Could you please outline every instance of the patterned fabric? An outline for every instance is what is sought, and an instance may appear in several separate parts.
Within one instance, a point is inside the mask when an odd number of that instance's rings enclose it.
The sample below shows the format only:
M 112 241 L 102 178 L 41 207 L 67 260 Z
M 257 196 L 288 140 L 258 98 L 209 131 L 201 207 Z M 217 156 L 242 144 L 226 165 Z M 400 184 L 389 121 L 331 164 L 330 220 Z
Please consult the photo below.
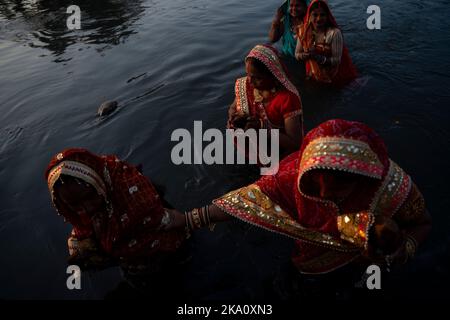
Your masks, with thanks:
M 279 82 L 285 90 L 280 90 L 268 101 L 266 107 L 259 98 L 257 90 L 253 87 L 247 77 L 239 78 L 236 82 L 235 88 L 236 100 L 236 108 L 239 113 L 251 115 L 263 120 L 268 120 L 271 125 L 275 128 L 280 128 L 284 127 L 284 119 L 302 114 L 302 108 L 300 96 L 297 90 L 288 77 L 276 50 L 269 46 L 258 45 L 252 49 L 247 58 L 253 58 L 263 63 Z
M 182 243 L 184 239 L 184 232 L 180 231 L 162 232 L 157 229 L 168 221 L 160 198 L 150 181 L 139 172 L 137 168 L 111 155 L 107 156 L 97 156 L 84 149 L 73 148 L 63 151 L 52 158 L 45 174 L 55 208 L 73 227 L 72 235 L 77 239 L 95 238 L 105 252 L 116 258 L 136 259 L 148 257 L 160 252 L 168 252 L 175 251 Z M 104 214 L 92 217 L 84 216 L 72 211 L 55 197 L 54 188 L 55 184 L 61 176 L 70 176 L 78 178 L 95 187 L 105 198 L 106 206 Z
M 269 126 L 272 128 L 284 128 L 284 122 L 285 120 L 302 114 L 301 105 L 297 96 L 286 90 L 279 91 L 267 101 L 265 107 L 258 98 L 256 93 L 246 76 L 237 80 L 235 88 L 237 107 L 238 112 L 246 114 L 252 115 L 264 121 L 268 121 Z
M 407 226 L 423 216 L 425 209 L 425 201 L 423 196 L 417 186 L 413 183 L 411 187 L 411 191 L 409 193 L 407 198 L 396 214 L 396 220 L 399 224 L 403 226 Z
M 329 120 L 308 133 L 304 140 L 301 150 L 292 154 L 280 162 L 279 170 L 276 175 L 263 177 L 250 186 L 232 192 L 214 201 L 217 206 L 234 216 L 261 227 L 296 239 L 296 246 L 292 259 L 302 273 L 322 273 L 331 271 L 352 261 L 359 256 L 361 252 L 367 248 L 368 240 L 368 232 L 376 215 L 391 216 L 402 210 L 402 206 L 406 204 L 412 183 L 410 177 L 389 159 L 382 139 L 371 129 L 364 124 L 342 120 Z M 342 171 L 365 177 L 362 186 L 358 188 L 344 201 L 338 205 L 331 201 L 322 199 L 307 192 L 307 173 L 317 169 Z
M 53 190 L 55 184 L 58 180 L 62 174 L 63 175 L 69 176 L 81 179 L 94 187 L 99 194 L 103 196 L 106 201 L 106 187 L 101 177 L 97 173 L 87 166 L 81 163 L 72 161 L 62 161 L 49 172 L 48 179 L 48 186 L 49 190 Z M 51 194 L 53 198 L 53 191 Z
M 348 49 L 344 44 L 342 34 L 334 17 L 332 14 L 326 1 L 320 0 L 313 0 L 308 7 L 303 26 L 299 30 L 297 49 L 301 48 L 303 52 L 308 51 L 314 48 L 317 54 L 325 56 L 332 63 L 326 66 L 320 65 L 315 59 L 308 59 L 306 62 L 306 75 L 317 81 L 325 83 L 331 83 L 338 86 L 346 85 L 357 77 L 357 71 L 352 62 Z M 322 8 L 327 12 L 329 26 L 324 39 L 316 39 L 315 33 L 311 21 L 311 8 L 317 5 Z
M 302 169 L 302 174 L 312 169 L 338 169 L 349 172 L 366 176 L 380 179 L 382 175 L 384 167 L 378 158 L 376 154 L 372 151 L 367 143 L 360 141 L 356 141 L 353 139 L 347 139 L 340 137 L 325 137 L 318 138 L 313 141 L 307 146 L 302 154 L 302 159 L 300 165 Z
M 257 184 L 253 184 L 246 187 L 231 192 L 220 198 L 213 201 L 214 204 L 237 218 L 272 231 L 283 234 L 296 239 L 327 248 L 332 248 L 339 251 L 346 252 L 356 251 L 356 249 L 340 239 L 335 239 L 329 235 L 311 230 L 303 227 L 276 203 L 263 192 Z
M 247 57 L 256 59 L 263 63 L 267 68 L 275 77 L 282 85 L 284 88 L 300 98 L 298 91 L 289 79 L 286 71 L 279 57 L 278 53 L 276 49 L 270 46 L 262 45 L 256 45 L 250 52 Z

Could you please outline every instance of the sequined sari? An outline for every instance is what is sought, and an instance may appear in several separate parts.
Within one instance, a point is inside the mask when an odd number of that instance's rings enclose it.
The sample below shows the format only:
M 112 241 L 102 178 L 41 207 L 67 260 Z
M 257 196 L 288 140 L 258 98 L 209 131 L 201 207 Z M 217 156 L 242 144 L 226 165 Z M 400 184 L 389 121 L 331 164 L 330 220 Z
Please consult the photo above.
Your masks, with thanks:
M 233 216 L 267 230 L 288 236 L 296 240 L 296 247 L 292 257 L 293 261 L 302 273 L 326 273 L 345 265 L 358 258 L 368 247 L 368 232 L 377 214 L 402 220 L 414 219 L 423 214 L 425 209 L 422 196 L 409 177 L 398 165 L 388 158 L 386 149 L 382 140 L 375 132 L 363 124 L 341 120 L 332 120 L 324 123 L 307 134 L 304 140 L 301 151 L 293 153 L 282 161 L 276 175 L 263 177 L 251 185 L 231 192 L 213 201 L 216 206 Z M 308 173 L 316 169 L 342 171 L 365 177 L 366 183 L 363 188 L 359 188 L 343 203 L 339 205 L 310 194 L 307 190 Z

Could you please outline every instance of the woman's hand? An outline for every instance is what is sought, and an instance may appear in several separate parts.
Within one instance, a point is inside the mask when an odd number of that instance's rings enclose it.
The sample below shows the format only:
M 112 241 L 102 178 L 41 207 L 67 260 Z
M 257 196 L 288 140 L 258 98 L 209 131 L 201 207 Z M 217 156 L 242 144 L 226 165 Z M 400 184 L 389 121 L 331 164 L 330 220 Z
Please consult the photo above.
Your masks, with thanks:
M 390 266 L 400 265 L 406 262 L 407 258 L 406 244 L 404 235 L 395 221 L 387 217 L 378 216 L 375 221 L 372 227 L 368 250 L 364 254 L 365 257 L 369 259 L 374 263 L 386 264 L 388 262 Z
M 116 261 L 112 258 L 108 256 L 97 251 L 89 251 L 87 252 L 75 253 L 70 256 L 67 261 L 69 265 L 75 265 L 79 266 L 81 270 L 102 270 L 112 266 L 116 265 Z
M 255 129 L 257 130 L 261 128 L 261 124 L 260 120 L 254 117 L 247 117 L 246 122 L 244 129 L 245 130 L 251 129 Z
M 245 119 L 246 117 L 240 114 L 236 113 L 233 113 L 235 114 L 229 116 L 227 125 L 228 129 L 236 129 L 241 128 L 241 126 L 245 123 Z
M 163 230 L 167 231 L 175 229 L 184 228 L 185 226 L 185 214 L 184 214 L 179 211 L 175 209 L 169 209 L 165 208 L 165 210 L 169 215 L 170 220 L 168 224 L 166 224 L 163 228 Z
M 245 130 L 247 130 L 251 128 L 256 129 L 260 129 L 261 125 L 261 124 L 260 120 L 254 117 L 245 115 L 237 114 L 230 120 L 231 124 L 231 128 L 235 129 L 239 128 Z
M 387 256 L 387 260 L 389 261 L 389 265 L 394 267 L 402 265 L 406 263 L 408 259 L 408 254 L 406 248 L 406 241 L 403 241 L 402 243 L 397 250 L 393 253 Z
M 374 223 L 372 227 L 372 244 L 379 250 L 383 252 L 383 254 L 390 254 L 396 251 L 400 246 L 403 242 L 404 237 L 397 224 L 394 220 L 386 217 L 377 216 Z
M 228 115 L 227 128 L 232 129 L 234 129 L 233 125 L 233 121 L 234 117 L 235 117 L 239 114 L 237 110 L 236 98 L 230 106 L 228 110 Z

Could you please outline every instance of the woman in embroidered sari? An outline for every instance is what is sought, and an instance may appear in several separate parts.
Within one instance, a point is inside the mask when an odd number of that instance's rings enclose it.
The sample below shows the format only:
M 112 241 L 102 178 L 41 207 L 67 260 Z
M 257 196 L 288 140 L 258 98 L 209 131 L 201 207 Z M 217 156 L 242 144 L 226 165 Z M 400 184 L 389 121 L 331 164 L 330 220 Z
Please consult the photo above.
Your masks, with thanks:
M 113 155 L 98 156 L 84 149 L 72 148 L 59 153 L 53 157 L 45 173 L 52 202 L 59 215 L 63 216 L 73 227 L 68 243 L 70 264 L 76 264 L 83 269 L 101 269 L 119 264 L 125 272 L 127 279 L 142 277 L 156 273 L 173 258 L 175 253 L 182 245 L 185 239 L 185 233 L 178 230 L 168 231 L 163 230 L 169 219 L 168 213 L 164 210 L 163 203 L 156 190 L 147 178 L 142 175 L 136 167 L 120 160 Z
M 174 210 L 170 211 L 174 218 L 169 228 L 185 225 L 190 229 L 198 228 L 216 221 L 226 220 L 227 214 L 262 228 L 294 238 L 297 242 L 291 259 L 300 272 L 311 274 L 327 273 L 353 262 L 392 264 L 401 264 L 412 258 L 419 244 L 423 242 L 430 230 L 431 220 L 426 210 L 423 197 L 411 179 L 396 163 L 389 159 L 385 145 L 379 136 L 364 124 L 342 120 L 330 120 L 310 131 L 304 140 L 301 150 L 285 158 L 281 163 L 277 174 L 263 177 L 251 185 L 233 191 L 214 201 L 212 205 L 190 211 L 184 215 Z
M 233 129 L 241 128 L 246 129 L 252 128 L 257 129 L 280 129 L 280 154 L 288 154 L 299 149 L 303 135 L 302 110 L 300 95 L 289 79 L 276 50 L 272 47 L 263 45 L 257 45 L 250 52 L 245 60 L 247 76 L 237 79 L 235 86 L 235 99 L 230 107 L 227 127 Z
M 313 0 L 309 6 L 305 18 L 304 23 L 299 29 L 295 55 L 298 60 L 305 61 L 306 65 L 306 75 L 307 79 L 312 79 L 318 82 L 338 86 L 343 86 L 354 80 L 357 76 L 357 71 L 353 64 L 347 48 L 344 44 L 342 33 L 337 24 L 325 0 Z

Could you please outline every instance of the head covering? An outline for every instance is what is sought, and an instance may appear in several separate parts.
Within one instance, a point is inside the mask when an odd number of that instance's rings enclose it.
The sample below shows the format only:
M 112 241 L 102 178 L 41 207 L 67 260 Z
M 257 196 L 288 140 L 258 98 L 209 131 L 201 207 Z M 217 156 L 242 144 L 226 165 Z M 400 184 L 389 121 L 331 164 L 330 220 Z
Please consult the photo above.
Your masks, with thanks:
M 107 195 L 106 197 L 107 190 L 105 185 L 102 179 L 94 170 L 80 162 L 66 160 L 61 162 L 57 165 L 52 168 L 48 174 L 48 187 L 53 199 L 54 195 L 54 186 L 57 181 L 63 176 L 69 176 L 80 179 L 84 181 L 95 188 L 99 195 L 103 196 L 104 199 L 107 200 Z
M 262 178 L 257 184 L 264 190 L 271 193 L 275 183 L 283 192 L 274 194 L 274 201 L 284 203 L 286 198 L 286 194 L 292 194 L 289 200 L 289 209 L 296 217 L 300 224 L 306 227 L 337 235 L 338 231 L 335 219 L 342 212 L 331 202 L 308 194 L 301 188 L 303 179 L 307 173 L 315 169 L 329 169 L 331 174 L 336 170 L 351 173 L 370 178 L 365 181 L 364 188 L 359 190 L 357 195 L 351 195 L 343 208 L 344 212 L 354 212 L 363 206 L 368 210 L 376 191 L 380 186 L 389 169 L 390 164 L 386 148 L 381 138 L 370 128 L 362 123 L 338 119 L 325 122 L 309 132 L 305 137 L 300 151 L 294 160 L 290 155 L 291 162 L 280 165 L 279 173 L 275 176 Z
M 299 92 L 290 80 L 288 76 L 288 72 L 284 65 L 281 61 L 279 57 L 278 51 L 273 47 L 268 45 L 256 45 L 250 52 L 245 59 L 253 58 L 263 63 L 272 74 L 281 84 L 287 90 L 294 94 L 298 97 L 300 97 Z
M 317 8 L 321 8 L 325 10 L 327 14 L 328 22 L 329 25 L 336 28 L 340 28 L 339 27 L 333 15 L 332 14 L 327 1 L 325 0 L 313 0 L 309 3 L 305 17 L 304 23 L 310 24 L 311 12 L 312 10 Z
M 382 139 L 369 127 L 362 123 L 337 119 L 325 122 L 308 133 L 303 142 L 301 150 L 301 156 L 299 170 L 299 180 L 307 172 L 314 169 L 329 169 L 349 172 L 381 180 L 385 175 L 389 166 L 389 160 L 386 147 Z
M 296 245 L 293 255 L 293 261 L 302 273 L 325 273 L 345 265 L 360 255 L 361 251 L 368 247 L 368 231 L 376 215 L 392 216 L 405 201 L 411 189 L 411 178 L 389 158 L 383 141 L 370 127 L 358 122 L 335 119 L 323 123 L 308 133 L 304 139 L 301 150 L 288 156 L 280 163 L 278 173 L 272 176 L 264 176 L 255 183 L 249 186 L 230 193 L 214 202 L 225 211 L 238 218 L 271 231 L 283 234 L 296 239 Z M 301 187 L 306 173 L 318 169 L 325 170 L 327 175 L 337 171 L 350 172 L 356 176 L 365 177 L 364 184 L 360 186 L 339 206 L 333 202 L 308 194 Z
M 179 247 L 184 237 L 183 232 L 159 232 L 158 228 L 167 222 L 167 217 L 157 191 L 148 179 L 142 175 L 136 167 L 120 160 L 114 155 L 98 156 L 84 149 L 78 148 L 72 148 L 60 152 L 52 158 L 45 173 L 49 190 L 52 196 L 52 201 L 57 211 L 67 219 L 74 227 L 73 233 L 78 238 L 96 237 L 105 252 L 118 257 L 133 257 L 139 255 L 148 256 L 160 251 L 172 251 Z M 104 214 L 91 217 L 79 214 L 71 210 L 60 201 L 54 191 L 56 182 L 65 176 L 69 176 L 81 180 L 94 187 L 99 194 L 105 199 L 106 205 Z
M 314 36 L 313 27 L 311 21 L 311 17 L 312 9 L 317 6 L 324 9 L 327 13 L 328 25 L 329 28 L 333 28 L 340 29 L 328 5 L 327 1 L 323 0 L 312 0 L 308 7 L 307 12 L 305 16 L 303 25 L 300 31 L 300 40 L 303 48 L 313 48 Z M 347 47 L 343 43 L 342 57 L 339 65 L 335 71 L 335 74 L 333 78 L 333 83 L 339 86 L 343 86 L 353 80 L 357 77 L 357 70 L 353 63 Z M 306 70 L 308 75 L 311 71 L 311 63 L 317 63 L 313 60 L 309 60 L 306 64 Z

